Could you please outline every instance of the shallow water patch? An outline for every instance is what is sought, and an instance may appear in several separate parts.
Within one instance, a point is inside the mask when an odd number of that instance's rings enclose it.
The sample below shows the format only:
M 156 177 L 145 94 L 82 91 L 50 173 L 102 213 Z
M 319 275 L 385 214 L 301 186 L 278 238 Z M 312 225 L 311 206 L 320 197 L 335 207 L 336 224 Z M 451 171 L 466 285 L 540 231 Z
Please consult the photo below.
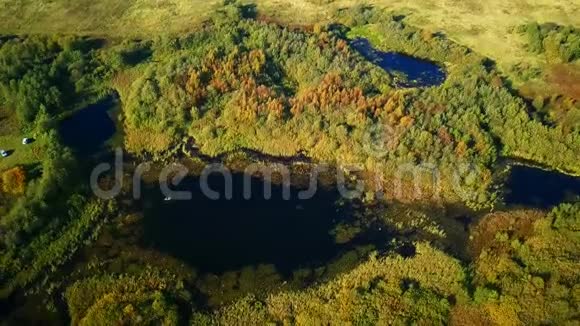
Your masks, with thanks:
M 435 63 L 400 53 L 394 52 L 384 52 L 373 48 L 369 41 L 363 38 L 357 38 L 351 42 L 351 46 L 367 59 L 392 75 L 396 77 L 398 86 L 403 87 L 428 87 L 441 85 L 446 80 L 446 73 L 444 69 Z
M 91 154 L 97 152 L 108 140 L 112 138 L 116 131 L 116 126 L 108 111 L 112 109 L 115 105 L 116 101 L 115 97 L 110 97 L 106 99 L 91 105 L 77 112 L 70 117 L 63 120 L 59 126 L 59 132 L 63 142 L 67 146 L 71 148 L 76 152 L 82 155 Z
M 145 224 L 144 242 L 145 246 L 158 250 L 187 262 L 199 271 L 219 274 L 251 265 L 273 264 L 280 273 L 287 274 L 303 266 L 322 265 L 350 247 L 348 242 L 337 241 L 335 228 L 339 223 L 348 224 L 354 220 L 348 205 L 336 205 L 340 198 L 337 190 L 319 189 L 311 199 L 299 199 L 299 188 L 289 187 L 289 197 L 285 197 L 284 186 L 271 184 L 271 195 L 267 196 L 262 179 L 247 178 L 242 174 L 234 174 L 232 180 L 231 199 L 228 195 L 223 176 L 210 176 L 207 182 L 208 189 L 220 195 L 218 200 L 210 199 L 200 186 L 200 177 L 187 177 L 174 190 L 188 190 L 191 194 L 191 200 L 173 200 L 164 196 L 159 186 L 149 186 L 144 190 L 141 202 Z M 246 197 L 249 188 L 251 196 Z
M 580 178 L 563 174 L 558 172 L 548 171 L 538 168 L 521 165 L 514 165 L 511 169 L 506 185 L 505 203 L 509 205 L 515 205 L 539 208 L 550 208 L 562 202 L 577 200 L 580 196 Z

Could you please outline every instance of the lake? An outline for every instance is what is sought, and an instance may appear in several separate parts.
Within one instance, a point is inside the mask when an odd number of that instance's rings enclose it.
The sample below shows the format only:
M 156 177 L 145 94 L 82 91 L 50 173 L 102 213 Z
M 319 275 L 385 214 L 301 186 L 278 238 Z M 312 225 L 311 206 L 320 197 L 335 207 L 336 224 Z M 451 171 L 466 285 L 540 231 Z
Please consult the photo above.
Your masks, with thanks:
M 115 123 L 108 112 L 116 106 L 116 98 L 112 96 L 89 106 L 77 112 L 70 117 L 63 120 L 59 126 L 59 132 L 63 142 L 67 146 L 71 148 L 77 153 L 81 155 L 85 155 L 92 154 L 100 150 L 107 141 L 112 138 L 116 131 Z
M 506 184 L 506 189 L 505 202 L 509 205 L 526 206 L 530 207 L 547 209 L 565 201 L 577 200 L 580 195 L 580 178 L 560 173 L 522 165 L 515 165 L 511 167 L 511 171 Z
M 199 177 L 188 177 L 182 181 L 176 189 L 191 191 L 193 199 L 184 201 L 166 201 L 158 185 L 146 187 L 141 203 L 144 214 L 144 245 L 183 260 L 200 271 L 218 274 L 248 266 L 262 264 L 270 264 L 275 266 L 277 271 L 288 276 L 293 270 L 306 266 L 322 265 L 360 242 L 355 240 L 349 243 L 338 244 L 331 232 L 339 222 L 349 223 L 354 220 L 350 207 L 337 205 L 337 201 L 340 197 L 337 191 L 320 189 L 313 198 L 301 201 L 298 197 L 299 188 L 290 188 L 290 200 L 283 199 L 283 187 L 279 185 L 272 185 L 271 199 L 265 199 L 262 179 L 251 178 L 250 187 L 252 195 L 249 200 L 243 197 L 244 174 L 233 174 L 233 195 L 230 200 L 226 199 L 224 178 L 218 175 L 209 178 L 208 186 L 222 195 L 220 200 L 211 200 L 201 192 Z M 368 240 L 362 234 L 359 239 L 367 244 L 375 241 L 379 244 L 388 241 L 372 235 Z
M 396 52 L 384 52 L 373 48 L 369 41 L 363 38 L 357 38 L 351 42 L 351 46 L 367 59 L 382 68 L 382 69 L 395 76 L 404 75 L 405 79 L 396 81 L 399 87 L 428 87 L 441 85 L 446 80 L 446 73 L 444 69 L 435 63 Z

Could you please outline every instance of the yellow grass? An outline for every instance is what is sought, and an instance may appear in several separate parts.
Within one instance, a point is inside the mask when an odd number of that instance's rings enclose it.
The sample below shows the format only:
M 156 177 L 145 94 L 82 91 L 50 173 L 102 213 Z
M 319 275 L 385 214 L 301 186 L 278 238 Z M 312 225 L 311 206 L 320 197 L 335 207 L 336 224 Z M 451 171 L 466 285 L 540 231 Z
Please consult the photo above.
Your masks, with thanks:
M 55 0 L 0 0 L 0 33 L 49 33 L 53 32 L 95 34 L 114 36 L 146 36 L 168 33 L 176 33 L 191 30 L 222 2 L 221 0 L 77 0 L 73 1 Z M 510 31 L 513 27 L 530 21 L 547 22 L 580 26 L 580 2 L 566 0 L 369 0 L 364 3 L 407 13 L 412 24 L 435 31 L 442 31 L 455 40 L 503 64 L 510 65 L 517 62 L 528 61 L 533 63 L 536 59 L 524 51 L 522 39 Z M 312 23 L 329 20 L 337 9 L 352 6 L 362 2 L 351 0 L 338 0 L 325 4 L 316 4 L 324 1 L 290 0 L 247 0 L 243 2 L 256 4 L 262 12 L 288 23 Z
M 566 0 L 489 0 L 485 1 L 459 0 L 436 1 L 432 0 L 413 1 L 376 0 L 375 3 L 401 8 L 411 8 L 410 21 L 414 24 L 427 29 L 443 31 L 451 38 L 468 47 L 503 64 L 511 64 L 527 60 L 533 60 L 524 48 L 521 38 L 511 31 L 513 27 L 529 22 L 554 22 L 567 25 L 580 25 L 580 16 L 573 13 L 580 12 L 580 3 Z
M 56 0 L 0 0 L 0 32 L 5 34 L 20 33 L 68 33 L 97 34 L 111 36 L 146 36 L 152 33 L 179 32 L 194 25 L 212 11 L 213 5 L 221 2 L 214 0 L 205 1 L 197 0 L 190 1 L 182 0 L 76 0 L 72 1 Z
M 406 14 L 410 23 L 416 26 L 433 31 L 442 31 L 452 39 L 475 50 L 480 53 L 493 59 L 506 66 L 524 61 L 535 63 L 537 58 L 531 55 L 525 50 L 523 41 L 517 34 L 512 32 L 513 27 L 529 22 L 554 22 L 559 24 L 580 26 L 580 2 L 564 0 L 490 0 L 484 1 L 472 0 L 369 0 L 364 3 L 378 7 L 400 12 Z M 330 19 L 335 9 L 350 7 L 362 2 L 351 0 L 337 0 L 328 5 L 314 5 L 310 2 L 302 0 L 256 0 L 258 6 L 275 15 L 276 18 L 289 22 L 310 23 Z
M 144 153 L 142 152 L 157 153 L 162 152 L 170 147 L 172 139 L 171 140 L 171 135 L 164 133 L 160 133 L 145 127 L 138 129 L 125 126 L 125 148 L 132 153 Z

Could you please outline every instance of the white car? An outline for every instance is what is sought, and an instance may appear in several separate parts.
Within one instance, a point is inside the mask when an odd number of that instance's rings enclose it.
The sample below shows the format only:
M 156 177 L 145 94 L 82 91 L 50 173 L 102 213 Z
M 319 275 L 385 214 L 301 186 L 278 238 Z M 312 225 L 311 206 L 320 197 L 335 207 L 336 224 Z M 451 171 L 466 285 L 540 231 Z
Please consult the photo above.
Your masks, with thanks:
M 4 150 L 0 150 L 0 156 L 6 158 L 4 157 L 8 157 L 9 155 L 9 153 L 8 152 Z
M 32 143 L 33 141 L 33 139 L 31 138 L 23 138 L 22 143 L 23 145 L 27 145 Z

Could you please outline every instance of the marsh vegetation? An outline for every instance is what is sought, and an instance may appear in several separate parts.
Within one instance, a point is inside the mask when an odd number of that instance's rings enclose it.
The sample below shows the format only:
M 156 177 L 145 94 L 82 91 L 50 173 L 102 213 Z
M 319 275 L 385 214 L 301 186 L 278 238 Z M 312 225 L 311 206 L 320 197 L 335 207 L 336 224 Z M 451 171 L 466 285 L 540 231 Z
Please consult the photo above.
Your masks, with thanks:
M 151 10 L 118 3 L 117 23 L 89 21 L 68 31 L 100 33 L 104 38 L 67 35 L 20 35 L 0 38 L 0 142 L 15 153 L 0 162 L 0 293 L 3 317 L 9 322 L 28 321 L 34 315 L 74 324 L 330 324 L 556 324 L 575 323 L 579 309 L 579 218 L 580 133 L 575 89 L 561 81 L 572 80 L 578 57 L 577 29 L 554 25 L 529 24 L 516 30 L 528 39 L 527 52 L 556 62 L 552 90 L 534 84 L 538 77 L 521 65 L 507 70 L 480 53 L 451 40 L 445 34 L 411 25 L 412 17 L 368 6 L 344 7 L 328 16 L 329 24 L 285 25 L 260 7 L 228 1 L 209 10 L 202 23 L 173 34 L 134 38 L 114 34 L 131 21 L 124 15 L 131 10 Z M 355 172 L 346 172 L 347 184 L 361 181 L 365 188 L 357 199 L 338 198 L 336 184 L 326 182 L 311 200 L 262 200 L 258 189 L 254 200 L 242 200 L 240 182 L 235 182 L 231 200 L 212 201 L 195 187 L 205 164 L 218 161 L 238 172 L 250 164 L 289 163 L 292 174 L 306 178 L 310 166 L 324 164 L 339 172 L 356 165 Z M 105 200 L 92 193 L 87 181 L 93 166 L 110 158 L 110 140 L 118 131 L 126 157 L 120 177 L 124 182 L 117 197 Z M 135 180 L 132 174 L 140 163 L 150 162 L 159 167 L 176 160 L 193 168 L 178 189 L 193 188 L 193 201 L 175 201 L 158 191 L 159 170 Z M 388 54 L 420 65 L 420 70 L 398 69 L 370 59 Z M 178 0 L 159 9 L 150 27 L 173 15 L 172 6 L 185 6 Z M 508 159 L 532 163 L 544 169 L 514 166 L 506 179 L 504 168 Z M 104 173 L 97 183 L 105 188 L 114 186 L 116 175 Z M 304 6 L 331 8 L 342 3 L 313 1 Z M 144 183 L 143 198 L 133 199 L 134 182 Z M 29 16 L 31 3 L 26 2 L 10 9 Z M 2 23 L 16 31 L 17 14 Z M 223 190 L 220 177 L 209 179 L 213 189 Z M 78 23 L 72 20 L 54 27 L 54 32 Z M 18 145 L 23 137 L 34 137 L 32 145 Z M 249 185 L 261 189 L 262 179 L 254 178 Z M 274 197 L 284 191 L 275 181 Z M 292 195 L 304 185 L 293 184 Z M 67 13 L 83 9 L 81 2 Z

